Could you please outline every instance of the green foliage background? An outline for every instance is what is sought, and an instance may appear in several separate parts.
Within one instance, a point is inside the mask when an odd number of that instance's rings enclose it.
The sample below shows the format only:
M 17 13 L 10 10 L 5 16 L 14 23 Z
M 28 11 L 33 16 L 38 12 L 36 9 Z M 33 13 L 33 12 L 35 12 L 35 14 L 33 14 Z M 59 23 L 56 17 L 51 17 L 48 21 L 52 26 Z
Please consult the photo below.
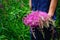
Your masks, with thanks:
M 22 19 L 26 14 L 30 12 L 29 5 L 28 4 L 28 0 L 0 0 L 0 40 L 30 40 L 30 34 L 29 27 L 25 26 L 23 23 Z M 59 12 L 60 14 L 60 7 L 59 3 L 60 5 L 60 0 L 58 0 L 58 3 L 56 11 L 57 15 L 57 19 L 56 22 L 57 26 L 60 26 L 59 23 L 60 25 L 60 17 L 59 19 L 60 15 Z
M 57 17 L 56 22 L 56 24 L 59 28 L 60 26 L 60 0 L 58 0 L 58 2 L 56 10 L 56 19 Z

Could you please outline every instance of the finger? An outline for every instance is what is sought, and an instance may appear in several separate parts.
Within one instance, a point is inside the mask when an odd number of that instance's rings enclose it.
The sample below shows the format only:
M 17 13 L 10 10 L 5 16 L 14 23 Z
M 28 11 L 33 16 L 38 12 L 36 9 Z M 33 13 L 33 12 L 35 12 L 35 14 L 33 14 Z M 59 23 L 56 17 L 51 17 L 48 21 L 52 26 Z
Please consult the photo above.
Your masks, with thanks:
M 43 28 L 43 21 L 40 17 L 39 23 L 39 27 L 42 28 Z

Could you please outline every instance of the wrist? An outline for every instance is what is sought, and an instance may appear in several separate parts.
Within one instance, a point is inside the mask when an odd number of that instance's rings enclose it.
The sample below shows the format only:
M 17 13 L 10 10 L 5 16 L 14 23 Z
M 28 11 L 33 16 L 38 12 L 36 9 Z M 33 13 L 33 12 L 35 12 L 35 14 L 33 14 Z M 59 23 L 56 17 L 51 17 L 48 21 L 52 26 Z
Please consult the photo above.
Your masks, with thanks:
M 55 12 L 49 11 L 48 14 L 51 18 L 53 17 L 54 13 Z
M 53 16 L 53 14 L 48 13 L 48 15 L 51 19 Z

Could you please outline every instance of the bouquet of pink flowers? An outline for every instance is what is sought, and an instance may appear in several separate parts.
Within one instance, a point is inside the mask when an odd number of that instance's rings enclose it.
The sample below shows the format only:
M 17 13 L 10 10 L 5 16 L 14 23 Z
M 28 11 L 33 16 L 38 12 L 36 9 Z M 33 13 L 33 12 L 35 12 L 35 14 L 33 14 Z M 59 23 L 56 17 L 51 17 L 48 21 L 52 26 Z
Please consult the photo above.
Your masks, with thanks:
M 42 20 L 46 21 L 48 19 L 46 19 L 48 16 L 46 12 L 38 11 L 32 11 L 32 12 L 25 17 L 24 17 L 23 21 L 25 25 L 29 25 L 30 26 L 35 25 L 39 25 L 39 22 Z
M 51 22 L 52 26 L 54 22 L 53 20 L 47 20 L 47 18 L 49 18 L 48 14 L 46 12 L 42 12 L 42 11 L 33 11 L 25 17 L 23 18 L 23 21 L 25 25 L 29 25 L 32 29 L 33 27 L 38 27 L 38 26 L 40 27 L 39 29 L 43 28 L 43 26 L 45 27 L 49 27 L 49 21 Z M 36 38 L 33 32 L 33 30 L 31 29 L 33 34 L 34 38 Z M 43 25 L 40 25 L 40 23 L 43 24 Z M 43 21 L 43 23 L 40 22 Z M 44 25 L 45 25 L 45 26 Z

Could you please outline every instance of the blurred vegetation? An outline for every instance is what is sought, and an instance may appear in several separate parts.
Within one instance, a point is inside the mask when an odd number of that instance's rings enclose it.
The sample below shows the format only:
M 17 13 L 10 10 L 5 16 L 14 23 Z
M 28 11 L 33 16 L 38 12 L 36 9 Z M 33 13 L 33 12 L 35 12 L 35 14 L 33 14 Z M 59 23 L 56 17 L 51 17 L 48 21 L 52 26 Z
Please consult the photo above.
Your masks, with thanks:
M 29 27 L 25 26 L 22 21 L 22 19 L 26 14 L 30 12 L 29 5 L 28 6 L 28 1 L 26 0 L 0 0 L 0 40 L 30 40 L 30 36 L 29 38 L 30 34 Z M 60 17 L 59 19 L 60 15 L 59 12 L 60 14 L 60 0 L 58 0 L 58 5 L 56 11 L 57 15 L 57 19 L 56 22 L 57 26 L 60 26 L 59 23 L 60 25 Z
M 1 6 L 0 11 L 0 40 L 29 40 L 30 39 L 29 35 L 30 37 L 29 28 L 30 27 L 26 27 L 23 23 L 22 20 L 23 16 L 27 14 L 28 12 L 29 14 L 29 8 L 27 3 L 29 2 L 26 0 L 21 1 L 23 0 L 0 0 L 1 4 L 0 2 L 0 8 Z M 26 5 L 25 6 L 25 4 L 26 4 Z
M 56 24 L 59 28 L 60 26 L 60 0 L 58 0 L 58 2 L 56 10 L 56 19 L 57 17 L 56 22 Z

